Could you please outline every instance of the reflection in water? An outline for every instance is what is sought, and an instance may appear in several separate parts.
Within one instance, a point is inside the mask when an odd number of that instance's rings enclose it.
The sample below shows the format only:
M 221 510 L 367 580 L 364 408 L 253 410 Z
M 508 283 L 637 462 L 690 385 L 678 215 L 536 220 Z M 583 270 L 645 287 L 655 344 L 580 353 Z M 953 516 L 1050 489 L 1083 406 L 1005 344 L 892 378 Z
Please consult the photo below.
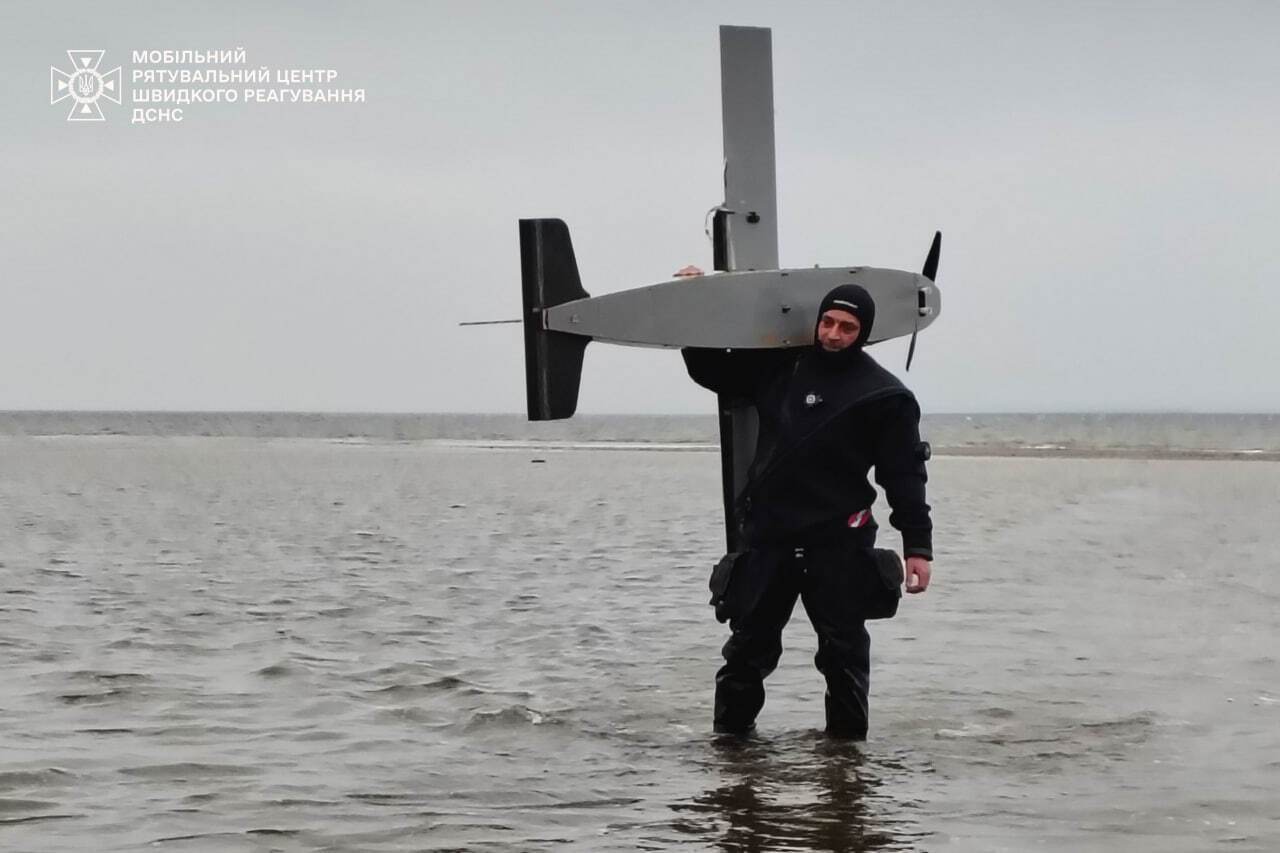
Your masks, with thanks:
M 727 739 L 713 742 L 708 767 L 714 785 L 703 794 L 671 807 L 681 815 L 672 824 L 677 831 L 698 837 L 727 851 L 815 850 L 820 851 L 898 851 L 913 849 L 912 841 L 922 835 L 906 819 L 890 815 L 896 809 L 887 792 L 879 790 L 886 778 L 905 769 L 891 759 L 869 757 L 861 744 L 831 740 L 816 732 L 742 741 Z

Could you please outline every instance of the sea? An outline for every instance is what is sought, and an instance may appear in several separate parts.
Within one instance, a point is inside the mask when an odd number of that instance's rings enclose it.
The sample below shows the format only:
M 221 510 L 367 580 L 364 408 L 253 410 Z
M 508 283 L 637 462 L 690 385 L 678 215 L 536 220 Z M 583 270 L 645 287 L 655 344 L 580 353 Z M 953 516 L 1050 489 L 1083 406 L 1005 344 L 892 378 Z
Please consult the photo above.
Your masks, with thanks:
M 1280 840 L 1280 415 L 1197 414 L 926 415 L 936 552 L 931 589 L 904 601 L 895 619 L 872 623 L 871 735 L 863 745 L 826 739 L 814 634 L 798 605 L 753 739 L 724 741 L 711 735 L 711 690 L 726 632 L 707 607 L 707 573 L 724 550 L 714 418 L 598 415 L 533 425 L 516 415 L 70 412 L 3 412 L 0 424 L 0 850 L 63 851 L 1275 851 Z M 881 545 L 898 545 L 881 506 Z

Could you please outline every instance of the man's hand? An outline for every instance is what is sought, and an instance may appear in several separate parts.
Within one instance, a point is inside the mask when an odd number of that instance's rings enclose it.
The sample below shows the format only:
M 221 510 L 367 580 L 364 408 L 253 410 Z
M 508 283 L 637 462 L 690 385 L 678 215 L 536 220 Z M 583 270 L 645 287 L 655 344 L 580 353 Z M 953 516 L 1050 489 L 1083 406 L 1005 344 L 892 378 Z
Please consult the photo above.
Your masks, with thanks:
M 675 272 L 673 277 L 695 277 L 704 275 L 703 270 L 693 265 L 688 265 Z
M 929 560 L 919 556 L 908 556 L 905 561 L 905 588 L 907 593 L 915 594 L 924 592 L 928 588 L 931 577 L 931 564 Z

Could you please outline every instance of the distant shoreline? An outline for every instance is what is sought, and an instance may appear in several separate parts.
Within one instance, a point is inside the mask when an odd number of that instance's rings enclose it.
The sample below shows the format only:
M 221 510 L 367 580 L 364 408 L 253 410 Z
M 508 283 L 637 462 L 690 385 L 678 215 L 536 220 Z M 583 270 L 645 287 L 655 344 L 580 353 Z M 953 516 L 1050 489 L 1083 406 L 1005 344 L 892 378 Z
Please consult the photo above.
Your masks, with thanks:
M 221 441 L 325 443 L 354 447 L 424 446 L 446 449 L 540 453 L 589 452 L 662 452 L 711 453 L 719 451 L 719 444 L 697 441 L 559 440 L 515 439 L 467 439 L 445 438 L 404 439 L 360 436 L 266 436 L 202 434 L 159 434 L 101 432 L 91 433 L 0 434 L 0 440 L 54 440 L 77 439 L 99 441 L 160 439 L 166 441 L 214 440 Z M 1280 462 L 1280 450 L 1262 449 L 1167 448 L 1153 447 L 1090 447 L 1045 444 L 1041 445 L 969 444 L 965 445 L 934 445 L 933 457 L 1077 459 L 1117 459 L 1143 461 L 1219 461 Z
M 508 449 L 535 454 L 565 450 L 718 452 L 719 426 L 714 415 L 614 416 L 593 415 L 548 422 L 529 422 L 524 415 L 347 414 L 244 412 L 0 412 L 0 446 L 11 448 L 23 436 L 53 442 L 115 440 L 121 448 L 132 438 L 137 448 L 152 447 L 154 438 L 180 442 L 192 438 L 222 438 L 262 442 L 258 446 L 297 441 L 392 447 Z M 1082 459 L 1280 461 L 1280 414 L 993 414 L 947 415 L 925 414 L 920 429 L 939 457 Z
M 1038 458 L 1158 460 L 1245 461 L 1280 461 L 1280 451 L 1270 450 L 1235 450 L 1152 448 L 1007 447 L 993 446 L 967 446 L 963 447 L 940 447 L 934 449 L 934 456 L 980 457 L 1015 457 Z
M 1280 450 L 1125 447 L 1102 448 L 1055 445 L 1022 446 L 989 444 L 958 446 L 934 446 L 931 455 L 939 457 L 1035 458 L 1162 460 L 1199 460 L 1280 461 Z M 719 452 L 719 445 L 704 443 L 600 441 L 596 442 L 458 440 L 441 439 L 431 443 L 461 448 L 496 450 L 601 451 L 696 452 Z M 356 439 L 339 440 L 344 443 L 383 443 Z

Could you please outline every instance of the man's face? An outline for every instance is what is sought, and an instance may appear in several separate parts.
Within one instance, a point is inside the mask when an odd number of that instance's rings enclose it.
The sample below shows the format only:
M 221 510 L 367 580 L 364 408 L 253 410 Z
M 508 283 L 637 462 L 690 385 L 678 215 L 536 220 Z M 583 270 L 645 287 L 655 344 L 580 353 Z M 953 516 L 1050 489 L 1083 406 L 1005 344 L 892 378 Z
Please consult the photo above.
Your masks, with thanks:
M 836 352 L 846 349 L 856 341 L 861 331 L 861 324 L 857 317 L 849 312 L 837 309 L 828 309 L 821 317 L 818 324 L 817 333 L 818 342 L 825 351 Z

